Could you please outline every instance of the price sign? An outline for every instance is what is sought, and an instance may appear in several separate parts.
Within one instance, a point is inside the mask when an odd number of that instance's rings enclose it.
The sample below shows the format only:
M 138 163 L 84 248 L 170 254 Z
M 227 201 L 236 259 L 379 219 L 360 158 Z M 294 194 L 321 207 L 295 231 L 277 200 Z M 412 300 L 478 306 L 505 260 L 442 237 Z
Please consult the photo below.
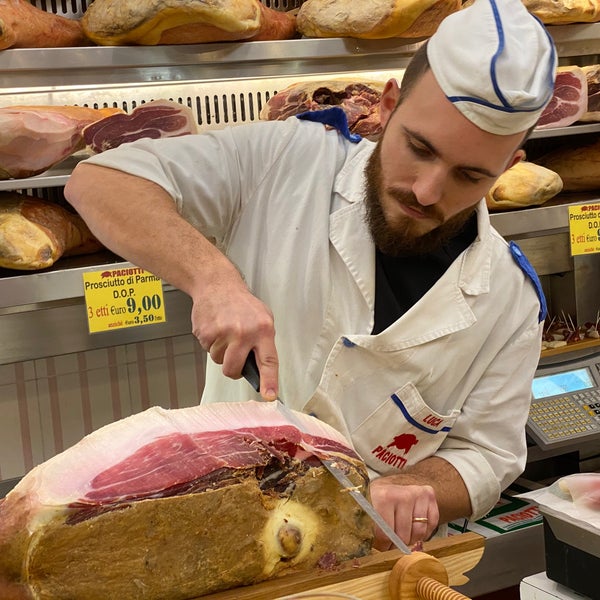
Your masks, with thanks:
M 569 206 L 569 224 L 571 247 L 571 256 L 595 253 L 600 252 L 600 204 L 587 204 L 581 205 Z
M 164 300 L 161 280 L 152 274 L 138 267 L 88 272 L 83 274 L 84 291 L 89 329 L 91 333 L 165 322 Z

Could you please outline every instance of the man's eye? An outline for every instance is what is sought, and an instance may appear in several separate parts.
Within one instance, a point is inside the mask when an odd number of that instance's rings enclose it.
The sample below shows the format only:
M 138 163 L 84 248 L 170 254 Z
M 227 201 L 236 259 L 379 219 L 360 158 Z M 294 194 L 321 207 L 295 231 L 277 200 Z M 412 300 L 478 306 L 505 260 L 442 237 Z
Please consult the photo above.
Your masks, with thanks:
M 469 182 L 475 184 L 480 182 L 482 178 L 481 176 L 474 175 L 469 173 L 469 172 L 464 171 L 460 171 L 460 177 Z
M 426 157 L 430 155 L 430 149 L 425 146 L 418 144 L 413 141 L 409 139 L 408 144 L 409 149 L 417 156 L 422 157 Z

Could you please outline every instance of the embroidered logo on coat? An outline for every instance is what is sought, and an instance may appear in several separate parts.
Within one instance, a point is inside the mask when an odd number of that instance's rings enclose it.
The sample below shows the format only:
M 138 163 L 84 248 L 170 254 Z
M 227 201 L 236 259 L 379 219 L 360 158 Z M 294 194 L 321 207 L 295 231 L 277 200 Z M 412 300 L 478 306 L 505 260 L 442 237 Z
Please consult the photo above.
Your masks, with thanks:
M 413 446 L 417 444 L 419 440 L 418 440 L 414 434 L 407 433 L 403 433 L 395 437 L 392 442 L 388 444 L 387 449 L 392 447 L 403 451 L 404 454 L 407 454 Z
M 408 433 L 404 433 L 397 436 L 385 447 L 379 445 L 371 451 L 380 461 L 395 468 L 402 469 L 406 464 L 408 460 L 404 457 L 411 449 L 419 441 L 414 434 Z

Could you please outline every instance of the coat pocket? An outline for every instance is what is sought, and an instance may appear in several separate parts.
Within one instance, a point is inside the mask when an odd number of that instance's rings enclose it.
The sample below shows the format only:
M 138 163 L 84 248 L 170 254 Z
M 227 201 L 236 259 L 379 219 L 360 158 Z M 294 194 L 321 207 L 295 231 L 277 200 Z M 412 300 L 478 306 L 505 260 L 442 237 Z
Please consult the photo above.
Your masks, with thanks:
M 413 383 L 407 383 L 387 398 L 363 421 L 350 433 L 355 448 L 369 467 L 376 472 L 382 475 L 398 472 L 404 468 L 432 455 L 440 446 L 452 428 L 460 411 L 454 410 L 445 416 L 431 409 L 423 400 Z

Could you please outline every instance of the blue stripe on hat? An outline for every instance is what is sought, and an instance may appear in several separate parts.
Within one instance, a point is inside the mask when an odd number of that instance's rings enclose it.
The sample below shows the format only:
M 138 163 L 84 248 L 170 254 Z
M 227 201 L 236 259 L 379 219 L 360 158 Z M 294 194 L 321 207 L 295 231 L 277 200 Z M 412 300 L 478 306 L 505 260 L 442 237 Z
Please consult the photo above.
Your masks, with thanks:
M 516 109 L 511 106 L 509 101 L 505 97 L 498 82 L 496 67 L 496 62 L 505 50 L 505 38 L 504 31 L 496 0 L 489 0 L 497 30 L 498 38 L 498 47 L 491 59 L 490 66 L 490 78 L 495 92 L 501 103 L 501 106 L 476 97 L 462 96 L 448 96 L 447 99 L 454 103 L 459 102 L 468 102 L 488 107 L 502 112 L 513 113 L 534 112 L 540 110 L 548 101 L 552 96 L 554 91 L 553 76 L 553 71 L 548 71 L 548 85 L 549 91 L 545 98 L 537 105 L 533 107 Z M 531 13 L 530 14 L 533 18 L 539 22 L 550 43 L 553 53 L 555 53 L 553 40 L 540 19 Z

